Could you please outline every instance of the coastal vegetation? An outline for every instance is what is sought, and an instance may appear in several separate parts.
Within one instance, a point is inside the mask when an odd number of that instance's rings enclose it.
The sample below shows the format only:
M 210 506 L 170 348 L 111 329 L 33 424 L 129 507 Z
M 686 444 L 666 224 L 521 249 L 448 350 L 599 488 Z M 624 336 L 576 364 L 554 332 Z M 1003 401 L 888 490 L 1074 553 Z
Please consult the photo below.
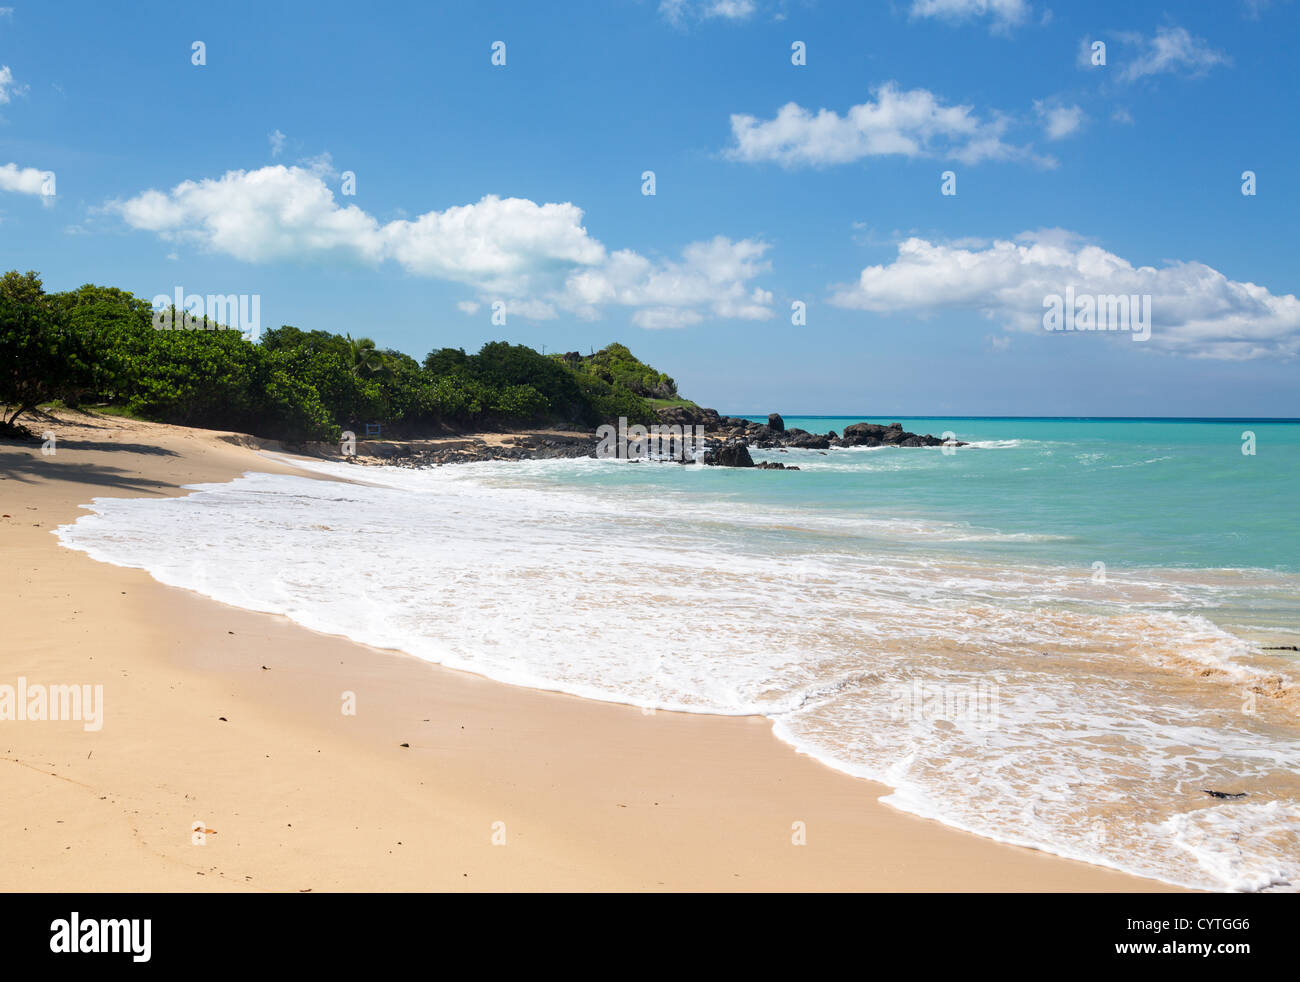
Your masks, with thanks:
M 378 348 L 371 338 L 281 326 L 252 341 L 238 331 L 207 323 L 204 329 L 158 329 L 150 302 L 120 289 L 89 284 L 63 293 L 46 293 L 38 273 L 11 271 L 0 276 L 0 406 L 0 436 L 27 436 L 20 419 L 46 403 L 98 408 L 154 421 L 236 431 L 285 440 L 336 440 L 341 431 L 379 422 L 385 431 L 411 437 L 426 431 L 553 424 L 593 426 L 622 416 L 633 422 L 652 423 L 659 405 L 694 405 L 678 396 L 675 380 L 638 360 L 623 344 L 613 344 L 595 352 L 544 355 L 528 347 L 500 341 L 487 343 L 474 355 L 448 346 L 430 352 L 422 362 L 400 351 Z

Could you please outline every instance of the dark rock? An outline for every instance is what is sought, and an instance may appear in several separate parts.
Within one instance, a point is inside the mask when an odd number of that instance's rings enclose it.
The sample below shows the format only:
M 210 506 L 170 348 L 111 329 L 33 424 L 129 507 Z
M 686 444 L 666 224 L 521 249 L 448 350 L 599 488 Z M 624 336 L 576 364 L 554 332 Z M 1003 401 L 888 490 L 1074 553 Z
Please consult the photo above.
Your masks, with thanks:
M 1203 792 L 1212 797 L 1220 799 L 1235 799 L 1247 796 L 1247 792 L 1232 793 L 1207 789 L 1201 789 Z
M 886 427 L 879 424 L 856 423 L 845 427 L 843 435 L 838 440 L 836 445 L 845 447 L 856 446 L 872 447 L 881 445 L 907 447 L 931 447 L 944 445 L 944 441 L 931 435 L 921 435 L 905 431 L 899 423 L 893 423 Z M 967 446 L 965 442 L 953 440 L 951 446 Z M 828 435 L 829 440 L 835 440 L 833 433 Z
M 754 466 L 758 469 L 766 469 L 779 470 L 796 471 L 801 470 L 797 465 L 788 465 L 784 463 L 778 462 L 763 461 Z
M 703 456 L 703 463 L 707 465 L 739 467 L 754 467 L 755 465 L 749 452 L 747 443 L 742 442 L 727 443 L 706 451 Z
M 688 426 L 702 425 L 708 430 L 716 430 L 722 427 L 721 416 L 714 410 L 700 407 L 688 406 L 662 407 L 655 412 L 662 424 Z
M 845 427 L 841 440 L 843 446 L 856 446 L 861 445 L 872 446 L 881 444 L 881 438 L 886 428 L 878 424 L 862 423 L 855 423 Z
M 772 431 L 777 433 L 784 432 L 785 426 L 783 419 L 778 413 L 770 413 L 768 419 L 768 426 Z

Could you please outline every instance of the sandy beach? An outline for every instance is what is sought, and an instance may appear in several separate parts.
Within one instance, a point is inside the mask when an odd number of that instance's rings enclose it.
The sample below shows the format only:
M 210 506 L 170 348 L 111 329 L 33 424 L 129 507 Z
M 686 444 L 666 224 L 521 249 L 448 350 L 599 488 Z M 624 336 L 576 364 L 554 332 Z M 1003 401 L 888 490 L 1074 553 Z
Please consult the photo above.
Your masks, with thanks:
M 109 566 L 60 545 L 52 533 L 96 497 L 181 495 L 186 484 L 227 481 L 247 471 L 296 472 L 291 459 L 245 436 L 63 412 L 34 428 L 57 434 L 56 453 L 44 455 L 39 444 L 0 443 L 0 529 L 6 577 L 0 683 L 103 684 L 103 728 L 90 733 L 77 721 L 0 721 L 6 793 L 0 811 L 0 889 L 11 891 L 873 890 L 1140 891 L 1165 889 L 1162 884 L 958 832 L 878 803 L 888 788 L 839 774 L 775 739 L 766 720 L 657 712 L 514 687 L 310 631 L 281 617 L 240 610 L 158 583 L 142 571 Z M 345 693 L 355 693 L 356 715 L 341 712 Z M 794 845 L 797 822 L 806 830 L 806 845 Z

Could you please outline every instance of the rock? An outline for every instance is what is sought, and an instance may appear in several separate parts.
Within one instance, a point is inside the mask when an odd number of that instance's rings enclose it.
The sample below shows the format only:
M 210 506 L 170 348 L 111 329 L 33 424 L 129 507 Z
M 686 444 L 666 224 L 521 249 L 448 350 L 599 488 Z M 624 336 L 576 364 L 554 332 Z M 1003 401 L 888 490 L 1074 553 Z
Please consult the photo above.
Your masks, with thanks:
M 771 431 L 779 433 L 785 431 L 785 425 L 782 417 L 776 413 L 771 413 L 768 417 L 768 426 Z
M 837 445 L 845 447 L 856 446 L 869 446 L 931 447 L 944 445 L 944 441 L 931 435 L 921 435 L 905 431 L 899 423 L 892 423 L 888 427 L 869 423 L 855 423 L 844 428 L 844 434 L 837 440 Z M 967 446 L 965 442 L 953 440 L 951 446 Z M 833 433 L 827 435 L 830 440 L 835 440 Z
M 861 445 L 872 446 L 881 444 L 881 437 L 885 431 L 884 427 L 878 424 L 862 423 L 855 423 L 845 427 L 841 439 L 842 446 L 857 446 Z
M 784 463 L 778 462 L 763 461 L 755 465 L 757 469 L 769 469 L 795 471 L 801 470 L 797 465 L 788 465 Z
M 701 425 L 710 430 L 719 429 L 723 425 L 718 413 L 714 410 L 705 408 L 689 406 L 673 406 L 657 409 L 656 414 L 662 424 L 673 425 L 690 426 Z
M 831 445 L 830 440 L 826 437 L 808 433 L 802 433 L 788 442 L 788 446 L 796 448 L 822 450 L 828 449 Z
M 1215 790 L 1205 789 L 1200 789 L 1206 794 L 1219 799 L 1235 799 L 1247 796 L 1247 792 L 1232 793 Z
M 755 467 L 754 462 L 744 441 L 723 444 L 713 449 L 707 450 L 703 456 L 703 463 L 707 465 L 739 467 Z

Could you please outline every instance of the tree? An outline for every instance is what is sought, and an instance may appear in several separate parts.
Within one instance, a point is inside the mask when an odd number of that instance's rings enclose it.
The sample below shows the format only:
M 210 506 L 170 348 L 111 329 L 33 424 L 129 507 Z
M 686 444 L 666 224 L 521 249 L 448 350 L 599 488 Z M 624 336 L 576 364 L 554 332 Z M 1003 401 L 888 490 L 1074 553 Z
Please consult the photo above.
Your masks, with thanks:
M 377 350 L 375 343 L 372 339 L 365 337 L 354 339 L 348 334 L 346 339 L 350 347 L 351 361 L 351 372 L 359 375 L 380 373 L 388 370 L 388 363 L 383 353 Z
M 15 270 L 0 276 L 0 401 L 11 411 L 7 417 L 0 416 L 0 432 L 14 436 L 30 436 L 29 430 L 17 423 L 19 416 L 33 410 L 42 403 L 58 398 L 65 392 L 71 380 L 67 332 L 59 322 L 58 313 L 45 293 L 39 274 L 33 271 L 21 275 Z

